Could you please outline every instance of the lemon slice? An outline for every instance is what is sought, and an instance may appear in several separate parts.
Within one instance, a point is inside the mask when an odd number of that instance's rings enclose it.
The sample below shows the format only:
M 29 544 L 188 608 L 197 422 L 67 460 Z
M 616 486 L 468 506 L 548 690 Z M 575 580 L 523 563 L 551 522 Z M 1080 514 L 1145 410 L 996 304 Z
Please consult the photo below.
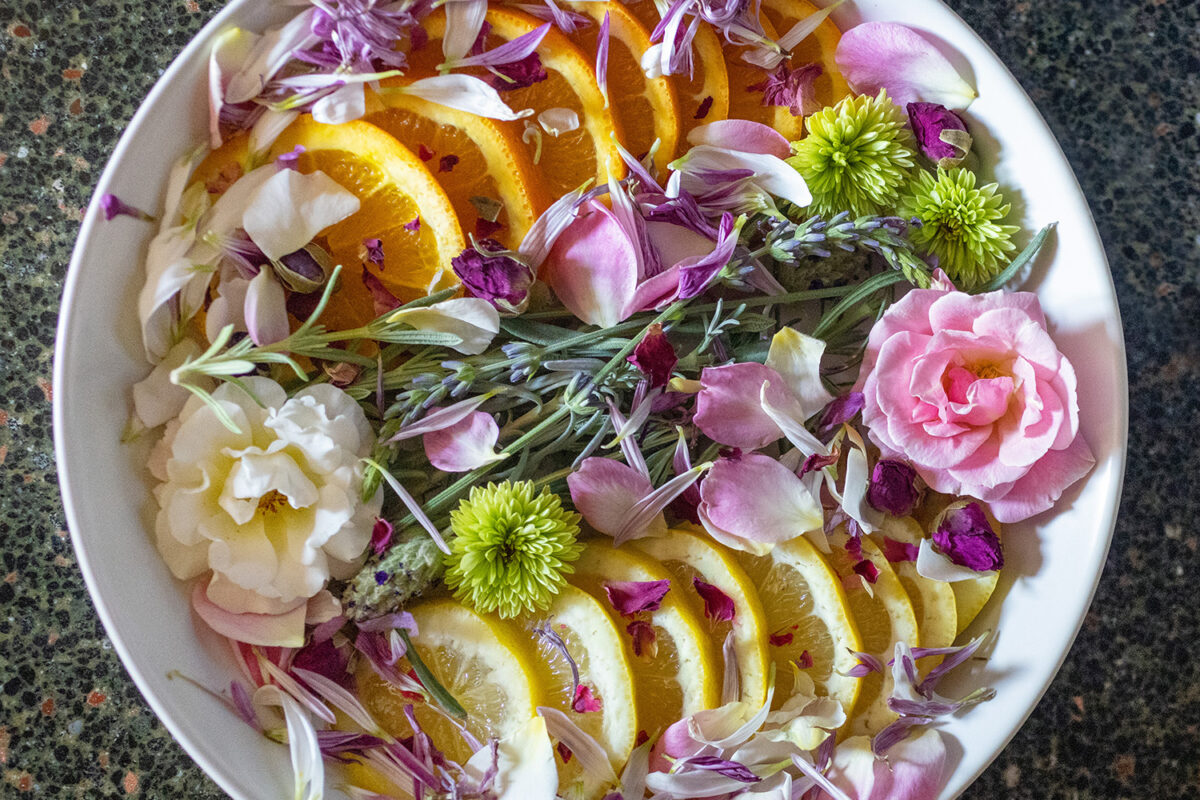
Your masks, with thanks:
M 419 656 L 435 677 L 467 711 L 466 729 L 481 741 L 508 736 L 535 715 L 535 707 L 542 703 L 542 692 L 523 646 L 510 627 L 482 616 L 454 601 L 442 600 L 410 608 L 419 631 L 411 640 Z M 473 754 L 453 724 L 439 711 L 404 695 L 398 688 L 380 679 L 367 665 L 357 671 L 360 696 L 364 705 L 390 734 L 401 737 L 412 734 L 404 714 L 404 706 L 412 704 L 418 724 L 442 753 L 461 764 Z
M 536 651 L 535 667 L 547 705 L 559 709 L 603 747 L 618 775 L 635 743 L 638 727 L 633 671 L 622 640 L 624 632 L 619 630 L 600 602 L 583 590 L 566 584 L 548 609 L 529 616 L 522 621 L 523 635 L 529 636 Z M 559 753 L 560 794 L 566 797 L 590 797 L 609 787 L 588 785 L 575 758 L 564 763 Z M 534 632 L 537 628 L 547 629 L 561 639 L 578 670 L 580 686 L 585 687 L 599 704 L 599 711 L 574 711 L 574 674 L 559 648 Z
M 840 581 L 826 560 L 805 537 L 799 537 L 776 547 L 766 557 L 738 553 L 739 562 L 756 588 L 766 617 L 771 659 L 775 663 L 777 684 L 773 704 L 778 709 L 791 695 L 791 663 L 812 664 L 804 669 L 820 692 L 837 700 L 849 716 L 853 709 L 859 692 L 860 680 L 844 675 L 858 663 L 850 651 L 862 651 L 862 642 Z
M 869 584 L 853 570 L 855 561 L 844 548 L 849 537 L 841 532 L 829 538 L 832 549 L 830 561 L 845 587 L 849 605 L 862 639 L 862 651 L 874 656 L 885 664 L 884 673 L 873 672 L 861 679 L 862 687 L 857 707 L 845 726 L 850 735 L 873 735 L 898 718 L 886 705 L 893 688 L 892 675 L 886 664 L 893 656 L 897 641 L 915 644 L 919 636 L 913 605 L 895 572 L 875 544 L 865 537 L 860 538 L 863 559 L 871 562 L 879 572 L 874 584 Z
M 654 631 L 656 642 L 639 656 L 634 651 L 633 638 L 625 633 L 632 622 L 611 608 L 604 589 L 605 583 L 670 580 L 671 575 L 651 559 L 628 548 L 616 549 L 604 542 L 590 542 L 576 563 L 571 583 L 589 592 L 612 617 L 622 631 L 622 641 L 634 670 L 634 683 L 637 700 L 639 733 L 644 732 L 652 738 L 673 722 L 703 709 L 715 707 L 720 702 L 720 659 L 701 621 L 680 596 L 682 592 L 677 580 L 663 599 L 659 609 L 637 616 L 647 619 Z
M 767 668 L 769 655 L 767 645 L 768 630 L 764 611 L 750 579 L 733 558 L 730 550 L 710 540 L 702 534 L 683 529 L 673 529 L 665 536 L 640 539 L 632 544 L 662 564 L 676 580 L 674 584 L 698 616 L 704 616 L 704 603 L 694 588 L 694 577 L 714 586 L 731 599 L 734 606 L 734 617 L 729 623 L 706 620 L 715 648 L 721 648 L 728 634 L 732 631 L 739 678 L 740 700 L 756 708 L 765 701 L 768 681 Z
M 910 560 L 890 564 L 912 602 L 918 628 L 919 646 L 925 648 L 942 648 L 952 645 L 957 635 L 958 614 L 953 584 L 923 577 L 917 572 L 915 563 Z M 897 518 L 886 514 L 881 529 L 871 536 L 873 542 L 881 546 L 884 537 L 909 545 L 919 546 L 924 533 L 916 520 L 910 517 Z M 933 664 L 931 659 L 923 664 L 923 671 L 932 668 Z

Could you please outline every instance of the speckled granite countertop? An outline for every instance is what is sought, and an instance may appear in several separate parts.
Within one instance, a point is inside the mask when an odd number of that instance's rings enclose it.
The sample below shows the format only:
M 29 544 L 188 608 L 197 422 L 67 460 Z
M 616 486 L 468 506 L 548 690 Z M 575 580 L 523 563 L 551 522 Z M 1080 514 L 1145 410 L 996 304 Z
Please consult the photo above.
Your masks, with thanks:
M 1200 463 L 1192 438 L 1200 394 L 1200 258 L 1200 4 L 1190 0 L 949 0 L 1008 64 L 1049 120 L 1089 197 L 1111 261 L 1127 335 L 1131 399 L 1132 445 L 1120 523 L 1096 601 L 1062 671 L 1021 732 L 965 798 L 1192 798 L 1200 796 L 1200 617 L 1195 581 L 1200 572 L 1200 493 L 1194 487 Z M 60 288 L 83 209 L 120 132 L 161 71 L 221 4 L 215 0 L 6 0 L 0 4 L 0 482 L 0 796 L 63 798 L 219 798 L 224 796 L 192 763 L 149 711 L 116 657 L 95 614 L 75 562 L 55 480 L 51 435 L 51 358 Z

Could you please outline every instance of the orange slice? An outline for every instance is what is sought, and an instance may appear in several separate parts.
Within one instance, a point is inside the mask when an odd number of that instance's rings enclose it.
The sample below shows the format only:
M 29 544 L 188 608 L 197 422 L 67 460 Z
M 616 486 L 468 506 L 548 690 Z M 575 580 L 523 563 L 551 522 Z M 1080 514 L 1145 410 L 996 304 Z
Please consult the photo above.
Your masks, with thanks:
M 384 255 L 384 266 L 366 265 L 403 302 L 457 284 L 449 262 L 467 246 L 451 201 L 421 159 L 380 128 L 363 121 L 324 126 L 305 114 L 285 130 L 272 147 L 271 157 L 293 151 L 297 145 L 305 147 L 297 162 L 300 172 L 322 171 L 361 200 L 360 211 L 322 232 L 335 263 L 344 266 L 339 284 L 321 321 L 332 331 L 361 325 L 376 316 L 371 297 L 361 279 L 363 240 L 373 238 L 381 239 Z M 419 217 L 420 223 L 411 230 L 405 227 Z
M 693 69 L 691 74 L 671 75 L 670 79 L 675 88 L 680 108 L 680 137 L 676 155 L 687 149 L 686 136 L 693 128 L 708 122 L 725 119 L 729 116 L 730 85 L 720 38 L 708 25 L 702 24 L 697 29 L 693 42 Z M 661 18 L 652 0 L 641 0 L 626 7 L 651 34 Z
M 516 249 L 539 213 L 551 202 L 538 180 L 532 176 L 533 166 L 522 144 L 503 123 L 437 104 L 410 95 L 386 93 L 380 95 L 369 94 L 366 120 L 384 130 L 422 158 L 448 196 L 464 233 L 484 233 L 477 222 L 481 219 L 503 226 L 490 235 L 507 247 Z M 488 210 L 490 203 L 499 204 L 495 211 Z
M 549 197 L 556 199 L 574 190 L 586 181 L 607 182 L 610 173 L 617 178 L 624 177 L 625 169 L 614 140 L 622 134 L 599 89 L 591 60 L 561 32 L 551 28 L 536 50 L 548 77 L 527 87 L 500 90 L 501 98 L 515 111 L 533 109 L 535 116 L 523 120 L 503 123 L 513 136 L 526 142 L 526 150 L 535 164 L 531 174 L 540 181 Z M 483 48 L 487 50 L 537 29 L 543 22 L 518 10 L 492 5 L 485 18 L 491 27 Z M 436 67 L 442 60 L 441 40 L 445 26 L 444 12 L 435 12 L 423 22 L 430 41 L 409 55 L 410 69 L 406 77 L 417 78 L 436 74 Z M 556 136 L 544 132 L 536 121 L 536 115 L 548 110 L 568 108 L 578 116 L 579 128 Z M 471 68 L 466 71 L 488 81 L 492 76 L 485 69 Z M 530 128 L 535 132 L 523 139 Z
M 609 50 L 606 82 L 611 107 L 624 135 L 621 144 L 636 158 L 643 158 L 657 139 L 660 145 L 654 160 L 659 175 L 665 176 L 680 140 L 680 107 L 673 84 L 666 76 L 647 80 L 640 64 L 641 55 L 651 46 L 650 32 L 622 3 L 610 2 L 576 2 L 568 6 L 573 10 L 591 17 L 595 24 L 581 28 L 572 38 L 592 57 L 594 65 L 599 42 L 599 28 L 607 12 L 609 16 Z
M 800 139 L 803 129 L 803 119 L 794 115 L 786 106 L 766 106 L 762 104 L 763 94 L 760 89 L 751 88 L 765 81 L 768 76 L 767 71 L 744 60 L 741 55 L 749 48 L 728 46 L 725 50 L 725 62 L 729 77 L 730 95 L 729 117 L 754 121 L 768 125 L 790 140 Z M 777 31 L 765 14 L 761 19 L 766 36 L 774 40 L 778 38 Z
M 831 106 L 851 92 L 835 61 L 835 55 L 841 32 L 831 19 L 827 18 L 815 30 L 793 48 L 790 55 L 790 64 L 792 68 L 811 63 L 819 64 L 823 69 L 823 74 L 815 79 L 813 86 L 816 99 L 823 106 Z M 806 0 L 762 0 L 761 13 L 781 35 L 785 34 L 798 22 L 821 10 Z

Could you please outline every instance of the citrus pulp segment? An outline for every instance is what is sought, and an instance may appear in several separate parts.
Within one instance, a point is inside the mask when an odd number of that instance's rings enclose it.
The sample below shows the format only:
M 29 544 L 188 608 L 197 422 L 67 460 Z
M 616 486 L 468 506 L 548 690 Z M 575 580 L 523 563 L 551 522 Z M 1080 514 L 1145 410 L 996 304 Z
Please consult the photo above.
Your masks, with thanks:
M 535 715 L 536 706 L 543 703 L 542 692 L 523 646 L 508 626 L 480 615 L 453 600 L 439 600 L 410 608 L 419 632 L 411 637 L 415 650 L 429 670 L 467 712 L 465 727 L 480 741 L 508 736 Z M 367 666 L 358 670 L 359 689 L 364 705 L 387 731 L 398 737 L 411 733 L 403 711 L 406 705 L 414 704 L 414 715 L 422 728 L 446 757 L 464 764 L 472 752 L 453 724 L 441 711 L 407 697 L 396 687 L 383 681 Z M 407 659 L 400 666 L 407 671 Z
M 775 547 L 770 554 L 761 557 L 739 552 L 738 560 L 757 590 L 766 617 L 770 657 L 775 666 L 776 684 L 773 707 L 779 708 L 792 693 L 792 663 L 801 665 L 822 694 L 835 698 L 850 717 L 859 693 L 860 680 L 846 675 L 857 663 L 851 652 L 862 650 L 862 642 L 840 581 L 826 560 L 807 539 L 802 536 Z
M 642 159 L 657 140 L 659 144 L 654 161 L 659 175 L 665 176 L 680 142 L 680 109 L 674 86 L 668 77 L 646 78 L 640 63 L 641 55 L 651 46 L 649 32 L 622 2 L 586 0 L 569 4 L 570 8 L 591 18 L 594 24 L 579 29 L 572 37 L 592 56 L 594 64 L 599 42 L 599 28 L 606 14 L 609 18 L 609 48 L 606 83 L 611 107 L 623 134 L 622 144 L 635 158 Z
M 616 549 L 606 542 L 589 542 L 575 565 L 575 573 L 569 580 L 595 597 L 624 633 L 622 640 L 632 666 L 639 713 L 639 729 L 652 737 L 682 717 L 719 704 L 721 667 L 718 656 L 700 620 L 679 596 L 680 587 L 674 583 L 656 610 L 624 618 L 612 607 L 605 592 L 605 583 L 671 580 L 670 574 L 652 560 L 627 548 Z M 654 640 L 639 654 L 634 637 L 637 624 L 646 622 L 653 628 Z
M 818 64 L 822 69 L 822 74 L 813 81 L 813 100 L 822 107 L 833 105 L 851 92 L 836 63 L 835 55 L 841 34 L 835 23 L 828 17 L 811 33 L 797 44 L 790 52 L 790 59 L 785 62 L 792 70 L 808 64 Z M 821 10 L 806 0 L 762 0 L 761 13 L 781 36 L 785 35 L 795 24 Z
M 604 748 L 618 774 L 634 745 L 639 727 L 632 668 L 621 639 L 623 635 L 598 600 L 579 588 L 566 584 L 548 610 L 529 615 L 522 623 L 523 634 L 531 637 L 535 654 L 533 662 L 540 679 L 546 704 L 560 710 Z M 588 786 L 577 759 L 563 763 L 559 754 L 560 795 L 587 796 L 609 787 Z M 559 638 L 578 669 L 580 687 L 584 687 L 599 706 L 598 710 L 576 710 L 573 672 L 560 649 L 533 632 L 538 628 L 546 628 Z M 573 786 L 575 790 L 567 793 L 562 787 Z M 587 709 L 586 697 L 579 707 Z
M 393 136 L 424 161 L 446 193 L 465 233 L 473 233 L 480 238 L 494 238 L 510 249 L 516 249 L 539 213 L 553 201 L 533 174 L 533 166 L 522 143 L 504 123 L 405 94 L 386 91 L 394 84 L 385 83 L 381 95 L 368 95 L 368 113 L 365 119 Z M 499 224 L 499 229 L 492 233 L 481 231 L 480 219 Z M 492 203 L 499 204 L 494 213 L 480 213 Z
M 320 170 L 360 199 L 359 211 L 322 232 L 334 262 L 343 266 L 340 282 L 321 321 L 330 330 L 359 326 L 376 316 L 371 295 L 361 279 L 361 270 L 368 269 L 404 303 L 458 283 L 449 262 L 465 248 L 466 240 L 445 191 L 418 156 L 380 128 L 360 120 L 336 125 L 321 124 L 304 114 L 288 127 L 272 145 L 272 157 L 303 147 L 296 166 L 303 173 Z M 385 260 L 382 266 L 364 264 L 361 254 L 365 239 L 380 239 Z
M 739 679 L 740 700 L 757 709 L 765 701 L 768 681 L 767 623 L 761 603 L 750 579 L 737 563 L 728 549 L 708 539 L 705 535 L 682 529 L 673 529 L 665 536 L 639 539 L 631 544 L 655 559 L 675 577 L 674 585 L 698 615 L 704 615 L 704 602 L 693 587 L 693 577 L 714 586 L 733 601 L 734 617 L 728 622 L 705 621 L 715 647 L 721 648 L 727 635 L 732 633 Z
M 902 641 L 911 645 L 918 640 L 918 627 L 912 604 L 898 578 L 880 550 L 867 537 L 860 537 L 862 559 L 871 563 L 877 571 L 876 580 L 871 584 L 854 569 L 857 560 L 845 548 L 849 537 L 840 532 L 829 538 L 832 547 L 830 562 L 845 587 L 849 605 L 862 639 L 861 651 L 873 656 L 885 665 L 883 672 L 872 672 L 864 677 L 857 707 L 845 725 L 851 735 L 873 735 L 898 718 L 886 705 L 894 687 L 891 672 L 886 663 L 893 658 L 896 643 Z

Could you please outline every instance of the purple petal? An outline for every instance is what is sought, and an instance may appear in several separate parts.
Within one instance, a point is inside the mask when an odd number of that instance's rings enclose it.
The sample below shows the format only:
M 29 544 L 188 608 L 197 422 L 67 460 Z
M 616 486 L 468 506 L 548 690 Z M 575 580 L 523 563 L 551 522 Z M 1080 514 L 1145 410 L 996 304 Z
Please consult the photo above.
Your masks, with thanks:
M 727 760 L 714 756 L 694 756 L 689 758 L 684 762 L 687 769 L 696 769 L 716 772 L 726 777 L 747 783 L 755 783 L 761 779 L 744 765 L 737 762 Z
M 652 657 L 657 653 L 656 640 L 656 633 L 652 625 L 644 620 L 635 620 L 626 625 L 626 631 L 631 638 L 631 647 L 635 656 L 647 655 Z
M 250 694 L 243 683 L 239 681 L 231 681 L 230 688 L 233 706 L 239 717 L 247 724 L 256 729 L 260 729 Z
M 852 568 L 854 572 L 865 580 L 870 584 L 875 584 L 879 576 L 879 570 L 874 563 L 868 560 L 863 560 L 854 564 Z
M 918 486 L 916 470 L 906 462 L 893 459 L 880 459 L 873 468 L 871 480 L 867 492 L 867 501 L 872 507 L 898 517 L 910 516 L 919 503 L 923 495 L 923 490 Z
M 578 684 L 572 702 L 572 710 L 578 713 L 588 713 L 601 711 L 602 705 L 599 698 L 594 695 L 590 687 L 584 684 Z
M 991 526 L 981 506 L 974 502 L 969 502 L 958 508 L 953 505 L 944 513 L 938 526 L 932 536 L 933 543 L 939 551 L 954 563 L 981 572 L 996 570 L 1003 567 L 1004 561 L 1001 543 Z
M 837 398 L 826 407 L 818 424 L 818 436 L 826 442 L 841 425 L 851 421 L 861 412 L 865 405 L 865 396 L 860 392 L 851 392 L 841 397 Z
M 693 586 L 704 602 L 706 617 L 717 622 L 729 622 L 733 620 L 735 615 L 735 605 L 732 599 L 719 588 L 703 581 L 698 577 L 693 577 Z
M 363 246 L 365 250 L 365 260 L 382 268 L 384 265 L 384 254 L 381 240 L 377 238 L 369 238 L 363 240 Z
M 335 646 L 331 638 L 321 642 L 308 644 L 297 652 L 292 662 L 292 668 L 300 668 L 322 675 L 331 680 L 341 683 L 348 679 L 347 668 L 349 662 L 349 655 L 344 648 Z
M 814 89 L 814 81 L 824 73 L 823 68 L 817 64 L 804 64 L 793 69 L 784 62 L 762 82 L 749 88 L 763 92 L 762 105 L 767 106 L 786 106 L 794 116 L 805 116 L 813 113 L 822 107 Z
M 145 221 L 154 221 L 154 217 L 124 202 L 114 194 L 106 193 L 100 197 L 99 204 L 106 221 L 111 221 L 117 216 L 122 215 Z
M 497 67 L 523 61 L 536 54 L 535 52 L 552 26 L 547 23 L 485 52 L 459 59 L 453 59 L 454 68 L 474 67 Z
M 890 563 L 909 562 L 914 562 L 918 559 L 919 546 L 901 542 L 889 537 L 884 537 L 882 541 L 881 549 L 885 557 Z
M 524 307 L 528 299 L 529 290 L 534 280 L 533 270 L 523 261 L 509 255 L 500 243 L 490 239 L 484 239 L 476 242 L 474 247 L 469 247 L 451 260 L 451 265 L 470 295 L 489 301 L 500 310 L 515 313 Z
M 373 305 L 373 313 L 377 316 L 399 308 L 403 303 L 386 287 L 378 277 L 363 266 L 361 274 L 361 280 L 371 296 Z
M 607 73 L 609 50 L 610 26 L 610 13 L 606 11 L 600 26 L 596 58 L 595 73 L 598 85 L 607 105 L 608 104 Z
M 384 633 L 403 628 L 413 636 L 418 635 L 418 629 L 414 618 L 410 612 L 397 612 L 357 623 L 359 630 L 376 633 Z
M 654 611 L 660 609 L 662 601 L 671 588 L 671 581 L 667 579 L 655 581 L 627 581 L 604 583 L 604 590 L 611 606 L 623 616 L 631 616 L 642 611 Z
M 918 101 L 934 102 L 952 108 L 965 108 L 978 95 L 942 53 L 918 31 L 897 23 L 885 22 L 868 22 L 843 32 L 835 56 L 837 66 L 853 90 L 858 93 L 874 94 L 885 88 L 891 100 L 903 106 Z

